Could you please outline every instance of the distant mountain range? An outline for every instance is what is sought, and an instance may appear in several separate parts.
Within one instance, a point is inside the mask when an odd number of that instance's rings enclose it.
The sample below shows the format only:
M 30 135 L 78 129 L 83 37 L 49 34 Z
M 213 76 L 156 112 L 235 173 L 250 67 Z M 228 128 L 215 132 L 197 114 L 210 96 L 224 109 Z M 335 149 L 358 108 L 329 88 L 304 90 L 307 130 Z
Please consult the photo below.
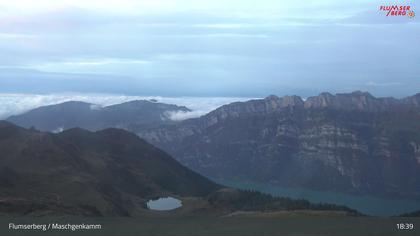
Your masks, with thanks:
M 41 107 L 32 110 L 21 115 L 13 116 L 7 119 L 9 121 L 22 127 L 28 128 L 33 127 L 39 130 L 57 132 L 76 127 L 82 128 L 94 131 L 112 127 L 135 131 L 163 124 L 175 123 L 171 118 L 171 114 L 179 112 L 189 112 L 190 110 L 183 106 L 172 105 L 145 100 L 137 100 L 120 104 L 103 107 L 93 104 L 82 102 L 72 101 L 59 104 Z
M 109 129 L 93 132 L 75 128 L 57 134 L 47 133 L 22 128 L 0 120 L 0 214 L 38 216 L 63 214 L 93 216 L 133 216 L 151 213 L 146 207 L 147 200 L 164 196 L 174 196 L 182 199 L 184 206 L 174 214 L 218 214 L 244 210 L 270 211 L 279 210 L 305 209 L 343 211 L 349 214 L 358 214 L 348 208 L 331 205 L 312 204 L 302 200 L 296 201 L 284 198 L 275 198 L 255 192 L 241 191 L 220 186 L 181 165 L 167 154 L 144 141 L 134 134 L 118 129 Z
M 368 93 L 358 91 L 347 94 L 338 94 L 322 93 L 318 96 L 303 99 L 297 96 L 287 96 L 283 97 L 271 96 L 267 98 L 229 104 L 221 107 L 201 117 L 177 122 L 159 119 L 168 109 L 162 109 L 155 113 L 155 109 L 151 109 L 154 118 L 148 119 L 140 125 L 136 124 L 146 112 L 133 119 L 124 112 L 102 113 L 97 122 L 91 119 L 88 123 L 101 125 L 87 125 L 83 113 L 76 110 L 66 113 L 69 109 L 60 110 L 63 104 L 36 109 L 25 114 L 7 119 L 21 126 L 53 131 L 59 127 L 78 126 L 94 130 L 107 126 L 124 128 L 133 132 L 169 153 L 186 166 L 206 176 L 216 179 L 270 183 L 282 186 L 307 188 L 360 194 L 370 194 L 388 197 L 394 196 L 412 198 L 420 198 L 420 94 L 401 99 L 389 98 L 376 98 Z M 120 122 L 101 122 L 108 119 L 109 114 L 114 114 Z M 174 111 L 187 111 L 187 108 L 169 105 Z M 60 117 L 73 120 L 72 125 L 66 125 Z M 50 121 L 41 126 L 43 120 Z M 157 104 L 150 102 L 150 107 Z
M 356 92 L 348 94 L 335 94 L 324 93 L 304 100 L 297 96 L 288 96 L 282 97 L 272 96 L 262 99 L 234 103 L 223 106 L 199 118 L 186 120 L 178 124 L 145 130 L 137 134 L 170 153 L 183 164 L 207 176 L 217 179 L 268 183 L 289 187 L 300 187 L 349 193 L 376 195 L 386 197 L 398 197 L 420 198 L 420 94 L 402 99 L 386 98 L 376 98 L 368 93 Z

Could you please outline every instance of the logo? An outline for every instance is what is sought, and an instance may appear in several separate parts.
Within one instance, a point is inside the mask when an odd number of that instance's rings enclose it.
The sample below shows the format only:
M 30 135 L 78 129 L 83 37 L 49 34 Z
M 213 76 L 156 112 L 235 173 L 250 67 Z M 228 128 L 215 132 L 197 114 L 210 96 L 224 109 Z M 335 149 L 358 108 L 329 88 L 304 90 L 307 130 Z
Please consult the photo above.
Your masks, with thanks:
M 412 18 L 415 16 L 415 12 L 413 11 L 411 6 L 403 5 L 390 5 L 386 6 L 384 5 L 379 7 L 379 10 L 386 13 L 386 16 L 406 16 L 410 18 Z
M 413 18 L 415 16 L 415 12 L 413 11 L 408 11 L 407 15 L 408 15 L 409 18 Z

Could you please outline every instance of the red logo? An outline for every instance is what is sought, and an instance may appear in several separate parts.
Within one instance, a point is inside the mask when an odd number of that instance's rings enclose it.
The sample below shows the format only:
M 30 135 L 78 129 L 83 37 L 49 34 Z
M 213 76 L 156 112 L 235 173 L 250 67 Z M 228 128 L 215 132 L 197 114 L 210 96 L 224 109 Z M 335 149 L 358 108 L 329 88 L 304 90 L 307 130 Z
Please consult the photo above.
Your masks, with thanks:
M 413 18 L 415 16 L 415 12 L 413 11 L 408 11 L 407 15 L 409 16 L 407 17 Z
M 379 10 L 386 13 L 386 16 L 409 16 L 407 17 L 412 18 L 415 16 L 415 12 L 413 11 L 411 6 L 403 5 L 390 5 L 386 6 L 384 5 L 379 7 Z

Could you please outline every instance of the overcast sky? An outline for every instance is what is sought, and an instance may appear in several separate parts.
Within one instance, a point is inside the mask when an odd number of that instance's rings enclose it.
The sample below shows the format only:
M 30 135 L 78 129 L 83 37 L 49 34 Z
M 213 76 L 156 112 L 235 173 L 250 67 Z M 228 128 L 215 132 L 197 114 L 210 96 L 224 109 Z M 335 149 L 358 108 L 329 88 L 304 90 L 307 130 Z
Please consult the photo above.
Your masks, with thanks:
M 109 93 L 137 95 L 180 96 L 257 96 L 295 94 L 306 96 L 315 95 L 321 91 L 346 92 L 357 90 L 369 91 L 378 96 L 405 96 L 420 92 L 420 14 L 414 18 L 402 17 L 386 17 L 384 12 L 379 12 L 379 5 L 395 4 L 399 2 L 355 0 L 349 1 L 327 0 L 323 1 L 305 0 L 293 1 L 269 0 L 73 0 L 0 0 L 0 93 L 47 93 L 70 92 Z M 405 5 L 410 5 L 416 13 L 420 10 L 415 2 L 401 1 Z

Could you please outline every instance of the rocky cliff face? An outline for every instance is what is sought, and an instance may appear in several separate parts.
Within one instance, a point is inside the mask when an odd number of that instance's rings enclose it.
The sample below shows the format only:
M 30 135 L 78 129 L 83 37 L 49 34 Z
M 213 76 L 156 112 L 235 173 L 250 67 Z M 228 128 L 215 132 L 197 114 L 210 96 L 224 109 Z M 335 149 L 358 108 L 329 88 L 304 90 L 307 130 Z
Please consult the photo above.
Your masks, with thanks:
M 279 97 L 271 96 L 264 99 L 226 105 L 200 118 L 188 120 L 181 123 L 140 132 L 137 134 L 169 152 L 183 164 L 213 178 L 260 181 L 287 186 L 295 186 L 346 192 L 374 194 L 384 196 L 404 196 L 416 198 L 420 196 L 420 170 L 419 157 L 420 135 L 420 117 L 419 94 L 405 99 L 383 98 L 376 98 L 367 93 L 356 92 L 349 94 L 333 94 L 325 93 L 303 100 L 296 96 Z
M 417 93 L 416 95 L 408 97 L 403 99 L 403 103 L 413 106 L 418 107 L 420 107 L 420 93 Z
M 403 107 L 408 108 L 413 106 L 415 107 L 419 107 L 419 103 L 416 103 L 418 95 L 410 97 L 400 100 L 390 97 L 386 98 L 377 98 L 366 92 L 357 91 L 349 94 L 339 94 L 333 95 L 329 93 L 322 93 L 318 96 L 310 97 L 305 101 L 304 106 L 306 108 L 329 108 L 343 110 L 354 110 L 374 112 L 390 110 L 391 109 L 395 109 L 399 107 Z

